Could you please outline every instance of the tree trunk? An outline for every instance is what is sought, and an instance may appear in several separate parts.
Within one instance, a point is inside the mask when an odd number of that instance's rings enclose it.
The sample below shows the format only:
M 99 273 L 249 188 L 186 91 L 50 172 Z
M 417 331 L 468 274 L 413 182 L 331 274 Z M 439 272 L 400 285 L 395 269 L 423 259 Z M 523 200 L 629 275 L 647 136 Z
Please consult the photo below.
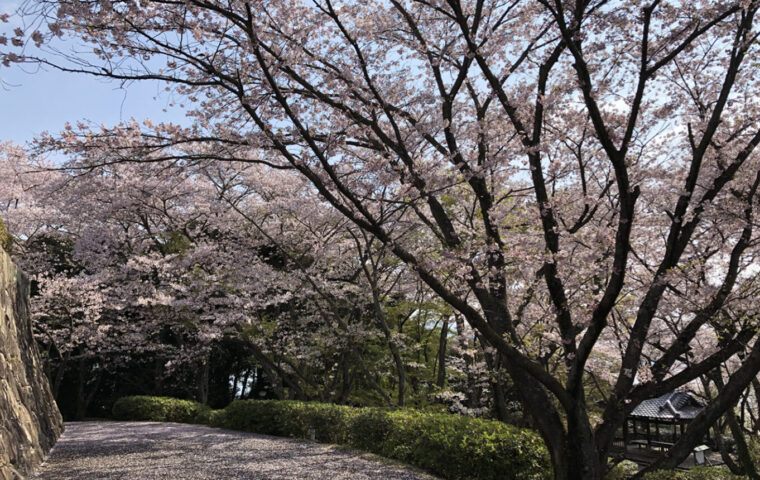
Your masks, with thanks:
M 494 398 L 497 417 L 501 422 L 507 422 L 509 418 L 509 415 L 507 407 L 506 396 L 504 386 L 502 382 L 497 379 L 493 382 L 494 394 Z
M 736 443 L 737 453 L 738 457 L 743 469 L 743 474 L 750 478 L 752 480 L 760 480 L 760 472 L 753 459 L 743 431 L 742 430 L 733 411 L 729 411 L 727 417 L 729 427 Z
M 85 396 L 84 392 L 86 379 L 84 370 L 85 366 L 84 358 L 83 357 L 78 360 L 78 377 L 76 401 L 75 420 L 82 420 L 86 415 Z
M 760 480 L 760 473 L 754 463 L 743 431 L 738 421 L 735 413 L 733 409 L 729 409 L 725 416 L 727 424 L 735 441 L 736 451 L 741 467 L 741 471 L 734 471 L 739 469 L 730 462 L 726 462 L 734 473 L 741 475 L 745 475 L 752 480 Z M 723 389 L 725 385 L 719 371 L 712 377 L 719 390 Z M 724 455 L 723 448 L 721 450 L 722 457 Z
M 264 364 L 263 368 L 266 376 L 269 377 L 272 388 L 275 395 L 278 400 L 284 400 L 285 398 L 283 384 L 281 377 L 277 373 L 273 366 Z M 294 391 L 295 387 L 290 390 Z
M 584 397 L 573 400 L 574 409 L 567 413 L 567 428 L 557 412 L 553 401 L 542 388 L 526 374 L 518 370 L 512 370 L 510 374 L 522 398 L 522 402 L 530 413 L 549 451 L 554 480 L 603 480 L 606 468 L 606 459 L 602 459 L 596 445 L 595 439 L 589 423 Z
M 342 355 L 342 385 L 340 394 L 338 398 L 338 404 L 346 404 L 352 388 L 352 378 L 350 368 L 350 364 L 348 360 L 348 355 Z
M 586 410 L 585 399 L 576 402 L 576 410 L 568 414 L 568 423 L 567 446 L 566 451 L 568 472 L 567 477 L 559 476 L 555 467 L 555 478 L 573 480 L 603 480 L 607 464 L 602 463 L 590 425 Z
M 743 469 L 741 465 L 737 464 L 735 460 L 731 457 L 730 453 L 726 444 L 722 439 L 722 431 L 718 430 L 716 433 L 716 440 L 715 442 L 722 459 L 732 474 L 737 475 L 743 475 Z
M 370 385 L 383 399 L 387 405 L 394 406 L 392 399 L 388 396 L 368 369 L 355 345 L 352 344 L 351 349 L 352 354 L 354 357 L 365 378 Z
M 92 401 L 97 394 L 103 376 L 101 371 L 97 371 L 94 385 L 92 385 L 87 394 L 85 400 L 83 407 L 83 419 L 86 414 Z
M 503 376 L 503 359 L 500 355 L 492 353 L 487 353 L 486 347 L 489 345 L 482 337 L 478 336 L 485 353 L 484 358 L 491 374 L 491 378 L 490 382 L 493 392 L 496 414 L 497 419 L 503 422 L 507 422 L 508 418 L 508 412 L 506 398 L 506 393 Z
M 438 358 L 438 368 L 436 384 L 439 388 L 444 388 L 446 380 L 446 353 L 448 337 L 449 322 L 447 318 L 442 325 L 437 358 Z
M 164 362 L 158 357 L 154 362 L 154 391 L 157 396 L 161 396 L 163 393 L 163 374 Z
M 243 377 L 239 398 L 246 398 L 246 388 L 247 388 L 250 375 L 250 369 L 246 369 L 244 374 Z M 233 398 L 234 398 L 238 397 L 237 390 L 235 390 Z M 249 393 L 250 391 L 252 389 L 249 389 Z
M 83 357 L 78 361 L 79 375 L 77 390 L 75 417 L 76 420 L 81 420 L 86 417 L 89 406 L 96 394 L 99 387 L 102 376 L 100 372 L 95 373 L 94 384 L 90 385 L 89 392 L 87 387 L 90 379 L 87 374 L 91 372 L 86 369 L 87 365 L 86 359 Z
M 295 380 L 291 379 L 289 375 L 278 365 L 265 355 L 261 349 L 251 342 L 249 345 L 256 359 L 260 361 L 267 375 L 270 379 L 276 396 L 281 400 L 285 398 L 283 382 L 287 384 L 294 398 L 300 400 L 308 400 L 304 392 Z
M 234 399 L 233 400 L 237 397 L 238 393 L 238 388 L 240 379 L 239 376 L 239 372 L 234 374 L 232 386 L 231 391 L 231 399 Z M 228 399 L 230 398 L 229 396 Z
M 406 378 L 406 374 L 402 357 L 400 352 L 393 339 L 380 303 L 379 295 L 376 288 L 373 284 L 373 305 L 378 326 L 380 327 L 385 337 L 393 358 L 397 373 L 398 387 L 398 395 L 397 402 L 398 406 L 405 406 L 405 394 L 407 389 Z
M 593 435 L 587 425 L 579 425 L 577 420 L 573 421 L 568 418 L 572 428 L 564 435 L 551 435 L 548 439 L 544 432 L 541 432 L 549 449 L 554 480 L 603 480 L 606 470 L 606 464 L 600 460 Z M 572 424 L 577 425 L 573 429 Z
M 52 384 L 52 392 L 54 399 L 58 400 L 58 396 L 60 388 L 64 378 L 66 368 L 69 360 L 71 356 L 71 351 L 68 351 L 65 356 L 60 358 L 60 363 L 56 372 L 56 374 Z
M 198 389 L 198 401 L 205 405 L 208 403 L 209 385 L 210 363 L 210 355 L 203 360 L 201 367 L 201 375 L 199 380 Z

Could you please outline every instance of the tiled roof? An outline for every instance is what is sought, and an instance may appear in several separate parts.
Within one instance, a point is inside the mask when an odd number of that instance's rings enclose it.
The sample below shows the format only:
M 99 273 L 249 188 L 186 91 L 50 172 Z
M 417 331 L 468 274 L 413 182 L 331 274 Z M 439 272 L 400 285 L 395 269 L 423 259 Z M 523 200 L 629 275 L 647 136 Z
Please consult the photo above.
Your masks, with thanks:
M 659 418 L 664 419 L 692 419 L 706 406 L 696 399 L 688 392 L 671 392 L 656 398 L 643 401 L 634 409 L 630 416 L 635 417 Z

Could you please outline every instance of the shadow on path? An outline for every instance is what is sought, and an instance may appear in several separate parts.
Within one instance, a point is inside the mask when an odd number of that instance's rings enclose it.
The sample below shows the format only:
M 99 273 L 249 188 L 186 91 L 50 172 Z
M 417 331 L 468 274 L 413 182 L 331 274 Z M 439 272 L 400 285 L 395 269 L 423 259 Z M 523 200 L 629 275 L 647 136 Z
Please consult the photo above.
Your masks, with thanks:
M 73 422 L 66 424 L 66 430 L 45 462 L 32 478 L 38 480 L 153 479 L 196 480 L 256 479 L 279 480 L 313 479 L 326 480 L 339 479 L 436 480 L 431 476 L 372 456 L 342 450 L 333 446 L 185 424 L 138 422 Z

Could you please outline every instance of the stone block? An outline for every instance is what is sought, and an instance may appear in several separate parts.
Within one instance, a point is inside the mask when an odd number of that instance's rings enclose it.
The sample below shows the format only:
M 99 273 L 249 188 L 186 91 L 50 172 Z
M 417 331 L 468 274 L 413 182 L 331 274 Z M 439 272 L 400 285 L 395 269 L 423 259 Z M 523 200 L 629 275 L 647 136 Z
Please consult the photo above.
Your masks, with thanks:
M 29 313 L 29 279 L 24 273 L 17 269 L 5 251 L 0 247 L 0 353 L 0 431 L 0 480 L 14 480 L 28 477 L 53 446 L 63 430 L 63 421 L 53 397 L 48 380 L 42 371 L 37 347 L 32 334 L 33 330 Z

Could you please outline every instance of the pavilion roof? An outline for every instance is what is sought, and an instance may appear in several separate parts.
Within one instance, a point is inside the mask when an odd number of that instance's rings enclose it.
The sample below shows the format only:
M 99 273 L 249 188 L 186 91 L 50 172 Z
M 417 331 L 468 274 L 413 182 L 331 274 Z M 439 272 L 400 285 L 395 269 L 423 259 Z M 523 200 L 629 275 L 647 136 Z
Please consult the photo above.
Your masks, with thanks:
M 705 408 L 704 404 L 695 398 L 688 392 L 671 392 L 656 398 L 642 401 L 633 411 L 630 415 L 632 417 L 665 419 L 682 419 L 689 420 L 695 418 L 700 411 Z

